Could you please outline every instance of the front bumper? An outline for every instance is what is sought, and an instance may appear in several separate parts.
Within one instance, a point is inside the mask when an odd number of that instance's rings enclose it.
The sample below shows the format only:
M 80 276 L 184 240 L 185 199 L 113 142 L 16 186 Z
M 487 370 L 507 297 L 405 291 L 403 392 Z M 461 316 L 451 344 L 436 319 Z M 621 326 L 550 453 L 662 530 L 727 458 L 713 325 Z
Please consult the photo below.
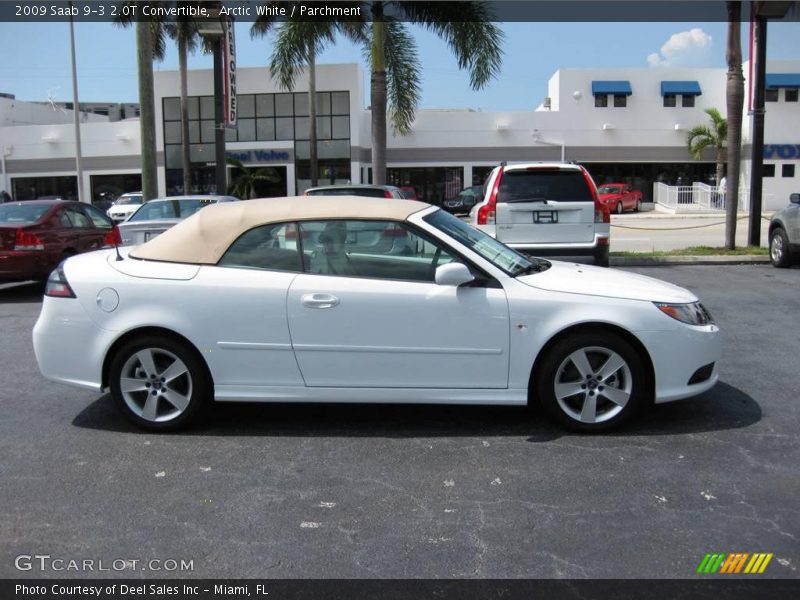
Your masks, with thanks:
M 716 325 L 694 326 L 680 324 L 670 331 L 642 331 L 635 333 L 650 352 L 655 374 L 655 403 L 664 403 L 691 397 L 702 393 L 712 388 L 719 380 L 719 362 L 721 355 L 721 342 L 719 329 Z M 689 383 L 697 369 L 714 363 L 709 378 L 695 383 Z

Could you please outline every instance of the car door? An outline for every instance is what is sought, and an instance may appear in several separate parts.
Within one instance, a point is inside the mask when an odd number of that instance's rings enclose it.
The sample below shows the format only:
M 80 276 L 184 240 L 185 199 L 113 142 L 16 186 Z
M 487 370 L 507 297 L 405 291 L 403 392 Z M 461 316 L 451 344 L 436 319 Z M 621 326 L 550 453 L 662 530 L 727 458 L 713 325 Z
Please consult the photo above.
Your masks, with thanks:
M 557 166 L 535 166 L 522 168 L 507 167 L 501 174 L 496 205 L 496 238 L 505 243 L 552 243 L 591 242 L 594 238 L 594 198 L 582 172 L 574 168 L 561 169 Z
M 95 239 L 97 232 L 91 220 L 83 210 L 83 207 L 76 205 L 70 205 L 65 208 L 65 212 L 72 223 L 75 236 L 76 251 L 80 253 L 100 248 L 103 244 L 98 244 Z
M 287 312 L 292 345 L 306 386 L 413 388 L 506 388 L 508 383 L 509 313 L 504 290 L 500 287 L 438 286 L 434 281 L 435 267 L 459 258 L 429 238 L 404 224 L 386 221 L 341 220 L 301 223 L 305 272 L 294 279 L 287 294 Z M 392 244 L 376 242 L 371 249 L 366 243 L 376 234 L 391 236 Z M 315 231 L 317 243 L 313 245 L 307 231 Z M 403 243 L 405 251 L 397 253 L 397 243 Z
M 87 204 L 86 206 L 81 207 L 86 214 L 91 220 L 94 227 L 89 244 L 98 248 L 106 246 L 106 238 L 111 231 L 114 225 L 112 220 L 100 210 Z

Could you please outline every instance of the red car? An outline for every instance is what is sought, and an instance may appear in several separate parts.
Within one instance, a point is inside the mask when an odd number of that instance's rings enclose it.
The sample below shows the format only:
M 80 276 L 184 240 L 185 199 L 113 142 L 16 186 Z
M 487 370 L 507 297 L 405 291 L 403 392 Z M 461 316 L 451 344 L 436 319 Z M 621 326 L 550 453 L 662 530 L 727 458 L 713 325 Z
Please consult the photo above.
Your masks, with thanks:
M 607 183 L 598 187 L 598 197 L 600 202 L 608 207 L 609 211 L 620 215 L 625 210 L 632 210 L 637 212 L 641 209 L 642 197 L 642 191 L 631 189 L 630 185 L 622 183 Z
M 35 200 L 0 204 L 0 280 L 43 280 L 64 259 L 75 254 L 94 250 L 121 243 L 119 231 L 110 218 L 94 207 L 85 203 L 59 200 Z

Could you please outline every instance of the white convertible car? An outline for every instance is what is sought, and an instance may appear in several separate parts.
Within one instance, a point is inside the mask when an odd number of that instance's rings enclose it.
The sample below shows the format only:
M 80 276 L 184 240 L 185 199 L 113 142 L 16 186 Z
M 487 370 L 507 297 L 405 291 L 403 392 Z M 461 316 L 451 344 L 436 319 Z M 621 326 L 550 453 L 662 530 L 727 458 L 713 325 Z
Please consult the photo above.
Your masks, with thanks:
M 32 335 L 40 369 L 47 378 L 101 392 L 108 387 L 117 406 L 136 424 L 150 430 L 173 430 L 193 420 L 211 401 L 413 403 L 523 405 L 534 401 L 563 425 L 581 431 L 599 431 L 619 424 L 646 402 L 665 402 L 693 396 L 711 388 L 718 380 L 719 332 L 708 312 L 690 291 L 654 279 L 614 270 L 527 258 L 438 208 L 420 202 L 338 196 L 257 200 L 209 206 L 151 241 L 131 249 L 98 251 L 69 258 L 49 277 L 41 313 Z

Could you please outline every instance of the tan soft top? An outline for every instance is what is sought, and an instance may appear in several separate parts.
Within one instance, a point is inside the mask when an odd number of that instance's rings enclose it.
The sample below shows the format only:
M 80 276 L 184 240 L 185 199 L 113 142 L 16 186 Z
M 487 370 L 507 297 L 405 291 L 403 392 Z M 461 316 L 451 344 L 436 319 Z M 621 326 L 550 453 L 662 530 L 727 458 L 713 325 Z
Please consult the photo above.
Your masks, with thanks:
M 431 206 L 417 201 L 349 196 L 299 196 L 301 197 L 270 198 L 209 205 L 150 241 L 133 249 L 129 254 L 133 258 L 171 262 L 202 264 L 216 264 L 231 244 L 243 233 L 257 226 L 276 222 L 333 219 L 373 219 L 404 220 L 414 213 Z

